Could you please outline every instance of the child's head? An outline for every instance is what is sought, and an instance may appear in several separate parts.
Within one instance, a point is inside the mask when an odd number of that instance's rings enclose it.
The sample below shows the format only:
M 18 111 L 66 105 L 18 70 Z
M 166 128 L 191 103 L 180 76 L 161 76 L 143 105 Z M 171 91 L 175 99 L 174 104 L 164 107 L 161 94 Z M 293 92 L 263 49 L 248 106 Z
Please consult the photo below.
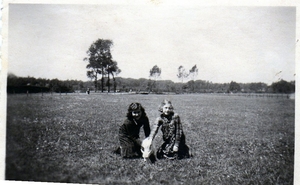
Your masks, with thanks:
M 171 115 L 169 114 L 174 113 L 173 110 L 174 109 L 172 104 L 171 101 L 167 100 L 163 100 L 160 105 L 159 107 L 159 111 L 164 114 L 167 115 Z
M 141 117 L 146 115 L 145 112 L 145 111 L 141 104 L 139 103 L 131 103 L 128 108 L 127 117 L 129 119 L 133 119 L 137 120 L 141 118 Z

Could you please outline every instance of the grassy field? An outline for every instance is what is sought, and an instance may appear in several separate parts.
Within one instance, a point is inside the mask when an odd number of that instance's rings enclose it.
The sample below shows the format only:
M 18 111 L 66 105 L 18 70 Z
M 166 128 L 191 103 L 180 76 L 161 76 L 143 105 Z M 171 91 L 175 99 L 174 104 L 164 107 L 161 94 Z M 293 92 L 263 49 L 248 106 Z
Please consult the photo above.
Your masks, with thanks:
M 44 94 L 28 95 L 7 95 L 7 129 L 6 180 L 12 180 L 54 182 L 106 184 L 246 184 L 293 184 L 294 156 L 295 100 L 280 98 L 256 98 L 237 96 L 214 95 L 146 95 L 80 94 Z M 181 117 L 186 138 L 194 156 L 195 157 L 178 161 L 160 160 L 153 164 L 146 163 L 141 159 L 123 159 L 111 152 L 118 144 L 118 126 L 124 121 L 128 105 L 132 102 L 140 102 L 144 107 L 152 124 L 159 114 L 157 110 L 159 103 L 165 98 L 170 99 L 173 103 L 175 110 Z M 155 139 L 157 147 L 161 142 L 161 133 Z

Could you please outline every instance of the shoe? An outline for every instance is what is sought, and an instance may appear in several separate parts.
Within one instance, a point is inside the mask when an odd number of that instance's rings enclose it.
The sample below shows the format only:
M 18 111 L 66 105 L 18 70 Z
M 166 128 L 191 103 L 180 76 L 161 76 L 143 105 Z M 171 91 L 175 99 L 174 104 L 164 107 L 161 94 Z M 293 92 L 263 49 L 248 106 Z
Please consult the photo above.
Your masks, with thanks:
M 168 159 L 172 160 L 177 158 L 177 154 L 175 153 L 171 153 L 167 154 L 164 154 L 163 156 Z

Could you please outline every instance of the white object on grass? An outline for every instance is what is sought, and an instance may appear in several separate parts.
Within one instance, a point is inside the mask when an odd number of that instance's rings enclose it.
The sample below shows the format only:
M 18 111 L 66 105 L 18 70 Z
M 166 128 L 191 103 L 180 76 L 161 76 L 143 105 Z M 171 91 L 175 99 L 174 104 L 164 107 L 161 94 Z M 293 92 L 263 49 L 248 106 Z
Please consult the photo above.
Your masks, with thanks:
M 146 138 L 142 141 L 141 150 L 141 151 L 143 155 L 142 155 L 144 159 L 145 162 L 146 160 L 146 159 L 150 157 L 150 155 L 154 153 L 154 149 L 152 139 L 148 137 Z

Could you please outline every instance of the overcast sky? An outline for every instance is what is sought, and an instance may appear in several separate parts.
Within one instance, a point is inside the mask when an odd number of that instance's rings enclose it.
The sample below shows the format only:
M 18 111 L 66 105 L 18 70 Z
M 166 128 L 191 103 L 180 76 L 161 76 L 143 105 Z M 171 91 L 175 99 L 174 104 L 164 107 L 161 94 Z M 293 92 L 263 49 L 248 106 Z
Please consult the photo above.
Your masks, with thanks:
M 296 7 L 242 7 L 176 6 L 166 6 L 154 4 L 146 6 L 140 5 L 133 6 L 117 5 L 53 5 L 31 4 L 11 4 L 9 8 L 8 53 L 8 71 L 18 76 L 30 76 L 38 78 L 57 78 L 62 80 L 73 79 L 87 81 L 86 72 L 87 62 L 82 60 L 87 56 L 86 52 L 91 44 L 98 39 L 109 39 L 113 41 L 112 56 L 122 71 L 118 76 L 128 78 L 148 78 L 150 69 L 156 64 L 162 69 L 161 80 L 168 80 L 179 81 L 176 75 L 178 67 L 182 64 L 188 71 L 196 64 L 199 70 L 197 79 L 206 80 L 216 83 L 228 83 L 232 81 L 245 83 L 252 82 L 264 82 L 270 84 L 280 79 L 290 81 L 295 79 Z

